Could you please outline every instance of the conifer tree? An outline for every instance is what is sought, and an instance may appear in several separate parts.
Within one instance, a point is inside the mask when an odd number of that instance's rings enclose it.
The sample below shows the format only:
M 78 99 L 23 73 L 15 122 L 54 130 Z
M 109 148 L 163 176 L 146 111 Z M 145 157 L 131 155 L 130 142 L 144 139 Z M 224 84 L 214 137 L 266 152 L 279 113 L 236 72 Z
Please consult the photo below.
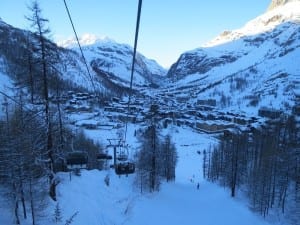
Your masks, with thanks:
M 46 130 L 46 143 L 45 150 L 47 154 L 47 159 L 44 160 L 48 162 L 48 171 L 50 183 L 50 189 L 49 193 L 52 199 L 56 201 L 56 188 L 57 182 L 55 178 L 54 165 L 54 149 L 52 129 L 53 129 L 53 123 L 51 117 L 50 105 L 49 94 L 49 81 L 50 75 L 52 75 L 55 67 L 55 63 L 58 59 L 58 55 L 54 48 L 53 44 L 47 40 L 50 32 L 49 28 L 47 26 L 48 20 L 42 17 L 42 13 L 37 1 L 34 1 L 29 9 L 31 10 L 32 14 L 30 17 L 27 17 L 28 21 L 31 22 L 31 26 L 37 39 L 35 45 L 33 46 L 35 57 L 40 68 L 42 76 L 42 93 L 44 105 L 44 119 Z

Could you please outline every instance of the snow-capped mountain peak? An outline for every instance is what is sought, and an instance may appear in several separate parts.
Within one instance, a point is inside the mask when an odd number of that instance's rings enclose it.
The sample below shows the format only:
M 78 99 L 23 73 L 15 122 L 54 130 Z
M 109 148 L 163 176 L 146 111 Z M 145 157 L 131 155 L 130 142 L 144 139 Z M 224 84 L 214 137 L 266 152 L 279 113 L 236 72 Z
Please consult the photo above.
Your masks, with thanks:
M 255 115 L 259 107 L 265 106 L 278 109 L 289 111 L 296 101 L 294 92 L 300 89 L 299 80 L 300 68 L 294 63 L 298 61 L 300 54 L 299 48 L 300 44 L 300 1 L 287 1 L 283 4 L 278 6 L 249 22 L 240 29 L 225 32 L 204 46 L 194 50 L 183 53 L 175 64 L 173 64 L 168 72 L 168 77 L 176 82 L 177 86 L 183 94 L 183 89 L 186 93 L 193 92 L 195 97 L 210 98 L 214 99 L 219 102 L 219 106 L 222 110 L 226 107 L 234 109 L 239 112 L 244 111 L 248 113 L 250 109 Z M 229 98 L 227 104 L 225 98 Z
M 106 36 L 101 36 L 93 34 L 85 33 L 87 34 L 83 34 L 80 38 L 79 36 L 79 41 L 82 46 L 92 45 L 97 43 L 104 42 L 111 42 L 115 43 L 116 42 L 112 39 Z M 74 37 L 63 40 L 57 41 L 57 45 L 66 48 L 71 48 L 78 47 L 77 45 L 77 41 L 75 37 Z
M 203 47 L 210 47 L 222 44 L 233 41 L 245 36 L 251 36 L 273 30 L 277 26 L 285 22 L 289 22 L 300 23 L 300 0 L 273 0 L 270 6 L 268 11 L 262 15 L 248 22 L 245 26 L 240 29 L 238 29 L 231 31 L 225 31 L 215 38 L 204 45 Z
M 269 7 L 268 8 L 269 11 L 274 9 L 275 8 L 285 5 L 288 3 L 292 2 L 296 2 L 298 1 L 299 3 L 299 0 L 272 0 L 272 1 Z
M 103 81 L 109 77 L 110 81 L 106 80 L 108 83 L 112 82 L 118 85 L 127 86 L 130 80 L 130 72 L 132 60 L 133 49 L 130 45 L 119 43 L 108 37 L 103 37 L 92 34 L 85 34 L 78 38 L 86 59 L 101 80 L 102 78 L 102 83 L 106 83 Z M 148 59 L 140 53 L 137 53 L 136 58 L 136 65 L 135 70 L 134 83 L 141 86 L 146 85 L 151 85 L 160 83 L 162 76 L 166 75 L 166 70 L 153 60 Z M 59 46 L 77 51 L 79 50 L 78 44 L 76 38 L 71 38 L 57 43 Z

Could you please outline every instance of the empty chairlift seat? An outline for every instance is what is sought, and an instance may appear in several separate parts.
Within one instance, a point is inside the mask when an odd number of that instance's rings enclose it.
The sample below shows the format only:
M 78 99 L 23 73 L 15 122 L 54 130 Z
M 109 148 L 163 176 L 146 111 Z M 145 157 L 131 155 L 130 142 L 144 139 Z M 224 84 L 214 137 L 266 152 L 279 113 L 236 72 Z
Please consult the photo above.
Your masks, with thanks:
M 72 152 L 68 153 L 67 158 L 66 156 L 67 168 L 71 170 L 74 169 L 86 169 L 87 167 L 88 160 L 88 156 L 86 152 L 82 152 L 76 151 L 77 152 Z
M 120 162 L 116 164 L 115 169 L 115 173 L 118 175 L 131 174 L 135 172 L 135 164 L 131 162 Z

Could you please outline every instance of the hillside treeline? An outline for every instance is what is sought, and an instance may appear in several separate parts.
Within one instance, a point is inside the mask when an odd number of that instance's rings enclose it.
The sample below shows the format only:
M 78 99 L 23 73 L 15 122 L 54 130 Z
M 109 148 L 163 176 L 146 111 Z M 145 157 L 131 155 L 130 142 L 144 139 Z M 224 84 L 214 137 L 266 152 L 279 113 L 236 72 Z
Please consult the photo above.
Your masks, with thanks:
M 214 147 L 214 149 L 205 153 L 204 158 L 204 175 L 209 181 L 216 182 L 230 189 L 231 196 L 235 197 L 239 191 L 245 193 L 249 200 L 251 208 L 266 217 L 271 210 L 279 211 L 291 220 L 291 224 L 299 224 L 300 211 L 300 131 L 294 116 L 270 121 L 265 125 L 258 129 L 254 129 L 250 132 L 229 133 L 225 134 L 221 137 L 219 145 Z

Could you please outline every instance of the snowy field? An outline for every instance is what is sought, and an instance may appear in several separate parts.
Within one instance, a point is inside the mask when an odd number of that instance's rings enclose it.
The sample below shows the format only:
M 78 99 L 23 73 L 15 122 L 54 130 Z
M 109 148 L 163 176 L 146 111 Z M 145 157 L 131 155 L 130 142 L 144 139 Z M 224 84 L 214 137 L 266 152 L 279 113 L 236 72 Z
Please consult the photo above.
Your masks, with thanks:
M 175 183 L 171 183 L 163 184 L 160 191 L 152 194 L 140 194 L 138 189 L 133 186 L 135 175 L 123 176 L 119 177 L 112 171 L 100 171 L 96 170 L 90 171 L 83 171 L 80 177 L 72 175 L 71 179 L 68 173 L 60 173 L 61 182 L 58 188 L 58 200 L 63 216 L 62 221 L 65 221 L 77 212 L 72 224 L 75 225 L 161 225 L 171 224 L 173 225 L 196 225 L 200 224 L 211 225 L 265 225 L 269 224 L 260 217 L 250 211 L 242 200 L 231 198 L 228 190 L 226 190 L 214 184 L 206 182 L 202 176 L 202 155 L 197 153 L 197 151 L 202 151 L 217 141 L 215 139 L 204 134 L 195 133 L 189 129 L 181 128 L 177 128 L 165 133 L 171 132 L 179 154 L 179 159 L 176 174 L 176 179 Z M 102 136 L 101 132 L 97 134 L 93 131 L 90 135 L 96 138 Z M 106 176 L 110 176 L 110 184 L 108 187 L 104 181 Z M 53 215 L 54 209 L 54 204 L 49 209 L 49 213 Z M 129 144 L 134 145 L 138 143 L 131 139 Z M 130 126 L 129 133 L 133 133 L 134 127 Z M 49 220 L 47 224 L 53 224 Z M 198 182 L 200 187 L 197 189 Z

